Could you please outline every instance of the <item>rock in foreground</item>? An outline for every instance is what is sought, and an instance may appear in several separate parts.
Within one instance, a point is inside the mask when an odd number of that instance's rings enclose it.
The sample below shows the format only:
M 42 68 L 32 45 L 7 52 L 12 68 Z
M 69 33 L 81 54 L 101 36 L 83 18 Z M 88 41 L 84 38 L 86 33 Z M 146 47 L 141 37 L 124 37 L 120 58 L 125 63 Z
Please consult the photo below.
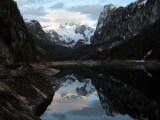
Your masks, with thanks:
M 43 75 L 30 67 L 22 65 L 13 66 L 9 66 L 1 67 L 0 71 L 3 71 L 3 74 L 0 75 L 0 119 L 3 120 L 39 120 L 39 116 L 44 112 L 46 108 L 51 102 L 53 98 L 54 92 L 50 83 L 47 78 L 47 76 Z

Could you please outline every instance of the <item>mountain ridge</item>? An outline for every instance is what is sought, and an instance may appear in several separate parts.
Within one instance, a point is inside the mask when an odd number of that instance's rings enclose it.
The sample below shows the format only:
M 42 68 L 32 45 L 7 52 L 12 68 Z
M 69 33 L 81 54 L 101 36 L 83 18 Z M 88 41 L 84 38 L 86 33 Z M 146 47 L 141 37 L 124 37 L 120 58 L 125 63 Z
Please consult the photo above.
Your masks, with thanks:
M 160 2 L 157 0 L 139 0 L 137 1 L 132 3 L 125 7 L 121 7 L 117 8 L 110 4 L 105 6 L 104 9 L 100 15 L 96 30 L 92 38 L 91 39 L 91 43 L 93 44 L 89 45 L 83 46 L 75 50 L 73 56 L 76 58 L 80 58 L 84 60 L 90 59 L 95 60 L 104 60 L 104 59 L 108 60 L 119 59 L 123 60 L 132 59 L 136 59 L 143 60 L 144 58 L 150 60 L 156 59 L 159 60 L 158 53 L 159 55 L 159 49 L 158 51 L 157 45 L 159 45 L 159 33 L 158 35 L 159 28 L 159 24 L 160 14 L 158 11 L 160 7 Z
M 160 18 L 160 15 L 158 11 L 159 11 L 160 5 L 158 0 L 139 0 L 137 1 L 132 3 L 125 7 L 121 7 L 117 8 L 112 6 L 114 5 L 106 5 L 101 13 L 98 21 L 97 28 L 91 41 L 93 45 L 94 44 L 101 43 L 109 40 L 115 37 L 123 37 L 124 39 L 128 39 L 142 30 L 142 28 L 148 25 L 153 23 Z M 104 15 L 103 16 L 103 17 L 100 16 Z

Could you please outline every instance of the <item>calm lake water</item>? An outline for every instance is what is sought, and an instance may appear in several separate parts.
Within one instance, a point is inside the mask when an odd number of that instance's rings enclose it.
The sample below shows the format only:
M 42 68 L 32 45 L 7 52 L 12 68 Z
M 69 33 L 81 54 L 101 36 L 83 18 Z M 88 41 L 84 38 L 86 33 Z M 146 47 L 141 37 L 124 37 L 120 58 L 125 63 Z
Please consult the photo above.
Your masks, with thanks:
M 51 104 L 46 110 L 44 114 L 41 117 L 42 120 L 136 120 L 160 120 L 160 83 L 159 85 L 160 77 L 160 69 L 147 69 L 144 67 L 136 69 L 126 68 L 117 68 L 93 67 L 57 67 L 61 72 L 54 76 L 59 79 L 62 83 L 57 86 L 52 87 L 55 91 L 55 95 Z

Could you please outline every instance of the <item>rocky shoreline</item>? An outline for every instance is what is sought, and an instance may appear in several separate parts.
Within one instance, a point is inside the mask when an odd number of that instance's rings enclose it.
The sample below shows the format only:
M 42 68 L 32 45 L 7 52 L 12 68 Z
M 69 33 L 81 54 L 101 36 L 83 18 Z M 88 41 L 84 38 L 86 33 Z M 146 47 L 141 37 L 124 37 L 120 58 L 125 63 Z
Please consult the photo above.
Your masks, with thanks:
M 0 115 L 0 119 L 3 120 L 40 120 L 40 116 L 51 102 L 53 98 L 54 94 L 52 87 L 57 83 L 55 78 L 52 76 L 58 72 L 57 70 L 51 69 L 41 65 L 34 65 L 30 66 L 22 65 L 8 65 L 6 66 L 0 66 Z
M 158 60 L 88 60 L 84 61 L 80 60 L 73 60 L 71 61 L 59 61 L 43 63 L 45 65 L 49 67 L 64 66 L 97 66 L 112 67 L 121 67 L 126 68 L 124 67 L 131 68 L 137 68 L 135 69 L 144 67 L 153 68 L 160 68 L 160 61 Z

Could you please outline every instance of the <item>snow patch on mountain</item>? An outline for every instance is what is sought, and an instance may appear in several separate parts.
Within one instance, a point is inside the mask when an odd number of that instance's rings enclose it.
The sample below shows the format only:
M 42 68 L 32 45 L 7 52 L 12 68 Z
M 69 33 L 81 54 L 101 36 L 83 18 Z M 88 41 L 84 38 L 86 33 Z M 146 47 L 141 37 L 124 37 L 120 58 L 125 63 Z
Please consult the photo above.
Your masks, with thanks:
M 152 51 L 151 49 L 144 57 L 143 60 L 145 60 L 150 54 L 151 56 Z
M 147 0 L 145 0 L 140 3 L 142 4 L 146 4 Z
M 55 37 L 55 34 L 52 34 L 51 30 L 52 31 L 56 31 L 54 32 L 58 33 L 58 37 L 57 44 L 63 45 L 64 46 L 73 48 L 76 43 L 80 40 L 83 40 L 84 44 L 90 44 L 90 37 L 93 36 L 94 32 L 94 29 L 90 27 L 87 25 L 82 24 L 70 23 L 61 23 L 58 29 L 54 30 L 53 29 L 52 30 L 53 26 L 47 26 L 43 27 L 43 29 L 46 33 L 50 33 L 52 37 Z

